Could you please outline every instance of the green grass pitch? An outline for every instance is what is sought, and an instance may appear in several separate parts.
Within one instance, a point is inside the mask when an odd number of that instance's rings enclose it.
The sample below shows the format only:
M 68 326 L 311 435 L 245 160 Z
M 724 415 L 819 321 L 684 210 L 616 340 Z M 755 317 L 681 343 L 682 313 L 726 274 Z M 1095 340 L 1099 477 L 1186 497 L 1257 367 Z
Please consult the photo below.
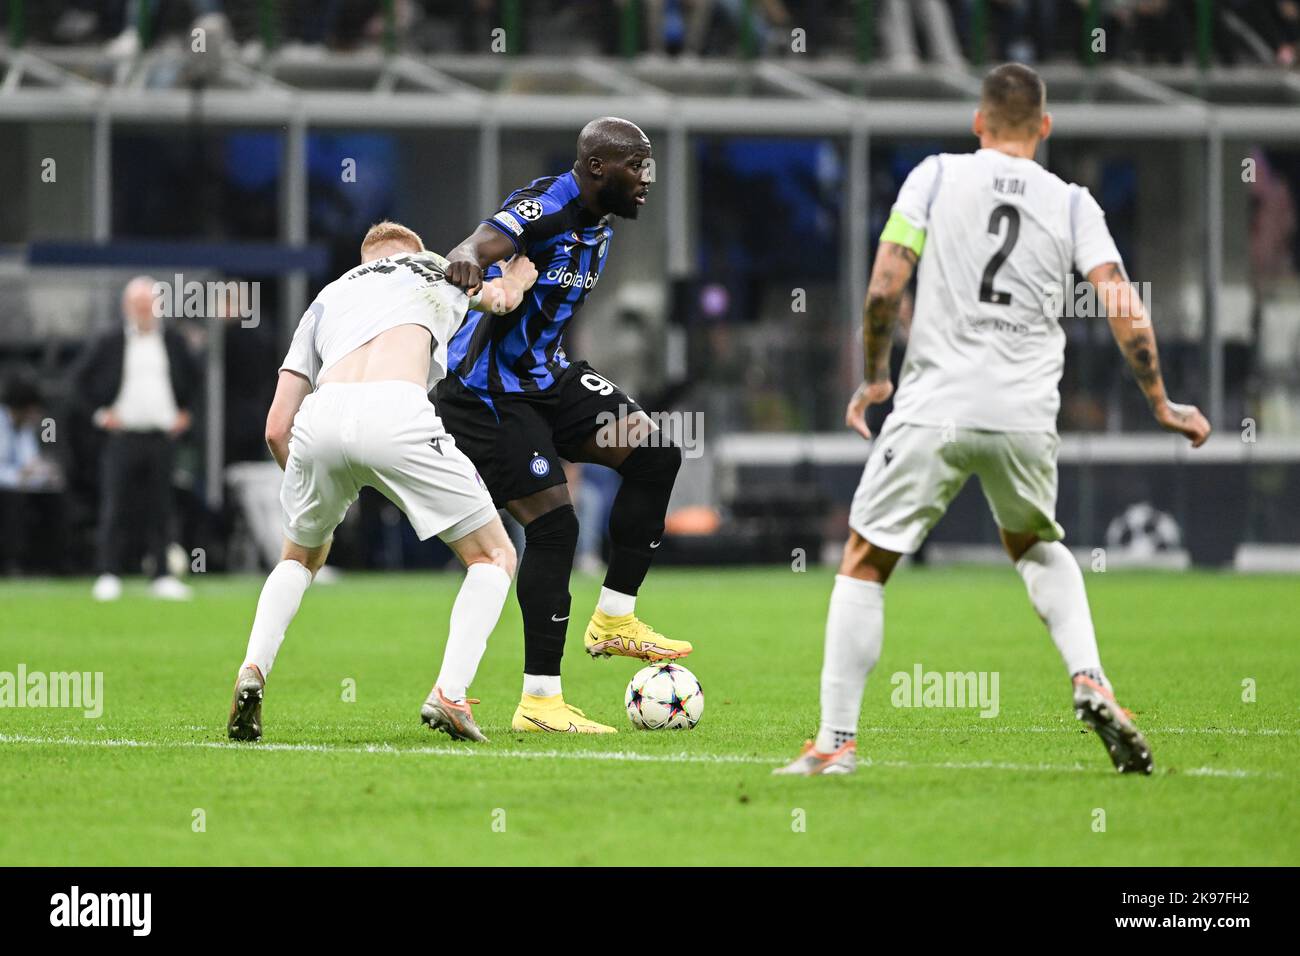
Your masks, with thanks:
M 1300 642 L 1300 590 L 1294 578 L 1121 572 L 1087 575 L 1106 670 L 1152 743 L 1158 771 L 1150 778 L 1115 775 L 1099 741 L 1074 721 L 1061 661 L 1009 568 L 901 569 L 887 591 L 885 653 L 867 689 L 859 745 L 863 766 L 851 778 L 777 779 L 769 774 L 815 730 L 824 613 L 833 578 L 829 570 L 655 570 L 643 591 L 638 610 L 652 625 L 696 644 L 688 662 L 707 694 L 703 721 L 691 732 L 635 732 L 622 710 L 623 689 L 638 663 L 624 659 L 592 661 L 581 652 L 581 631 L 600 582 L 576 577 L 565 677 L 566 699 L 621 731 L 607 738 L 512 733 L 508 725 L 518 696 L 523 636 L 512 595 L 472 690 L 490 745 L 457 744 L 419 724 L 418 708 L 435 676 L 458 574 L 350 575 L 309 592 L 268 685 L 261 745 L 226 742 L 223 722 L 261 580 L 198 576 L 192 604 L 154 603 L 137 581 L 118 604 L 95 605 L 87 581 L 11 581 L 0 585 L 0 671 L 103 671 L 105 711 L 97 721 L 65 709 L 0 708 L 0 864 L 120 865 L 125 864 L 609 864 L 655 867 L 698 864 L 1300 865 Z M 997 671 L 1001 711 L 991 719 L 970 709 L 894 708 L 890 676 L 919 664 L 929 671 Z M 1254 680 L 1255 701 L 1242 700 L 1245 680 Z M 347 680 L 355 681 L 355 701 L 343 700 Z

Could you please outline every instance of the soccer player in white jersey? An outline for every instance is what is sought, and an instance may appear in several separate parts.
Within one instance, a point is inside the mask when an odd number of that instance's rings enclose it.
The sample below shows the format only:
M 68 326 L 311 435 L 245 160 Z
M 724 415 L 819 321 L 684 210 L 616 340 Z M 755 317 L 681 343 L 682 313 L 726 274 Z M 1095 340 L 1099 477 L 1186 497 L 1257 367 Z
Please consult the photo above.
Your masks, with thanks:
M 931 155 L 909 174 L 881 236 L 864 310 L 865 380 L 848 403 L 846 424 L 869 439 L 864 410 L 891 397 L 888 353 L 900 299 L 920 259 L 914 318 L 893 411 L 874 444 L 852 504 L 849 539 L 831 597 L 826 627 L 819 732 L 791 764 L 775 772 L 808 775 L 852 772 L 856 765 L 856 735 L 864 685 L 882 650 L 885 584 L 901 554 L 913 554 L 971 475 L 977 475 L 1008 552 L 1073 681 L 1075 713 L 1098 733 L 1119 772 L 1152 772 L 1150 749 L 1126 712 L 1118 706 L 1100 661 L 1083 578 L 1055 519 L 1058 391 L 1066 339 L 1059 322 L 1061 290 L 1073 268 L 1086 275 L 1158 424 L 1201 446 L 1211 427 L 1196 407 L 1172 403 L 1165 394 L 1152 325 L 1126 275 L 1100 208 L 1086 189 L 1059 179 L 1033 161 L 1036 149 L 1052 128 L 1041 78 L 1025 65 L 1005 64 L 988 73 L 972 127 L 981 147 L 975 153 Z
M 264 686 L 289 625 L 318 569 L 325 563 L 335 530 L 364 485 L 377 489 L 405 512 L 422 541 L 437 534 L 468 568 L 453 608 L 441 672 L 420 713 L 424 723 L 457 739 L 486 740 L 473 719 L 467 691 L 504 604 L 515 567 L 515 553 L 489 496 L 472 464 L 446 432 L 426 394 L 446 374 L 446 346 L 470 307 L 504 314 L 515 309 L 538 275 L 528 257 L 516 256 L 472 298 L 444 278 L 445 259 L 425 250 L 418 234 L 396 223 L 385 222 L 372 227 L 361 244 L 362 263 L 324 288 L 303 317 L 283 364 L 266 427 L 266 441 L 285 474 L 281 490 L 285 540 L 281 562 L 270 574 L 261 593 L 227 722 L 231 739 L 259 740 Z

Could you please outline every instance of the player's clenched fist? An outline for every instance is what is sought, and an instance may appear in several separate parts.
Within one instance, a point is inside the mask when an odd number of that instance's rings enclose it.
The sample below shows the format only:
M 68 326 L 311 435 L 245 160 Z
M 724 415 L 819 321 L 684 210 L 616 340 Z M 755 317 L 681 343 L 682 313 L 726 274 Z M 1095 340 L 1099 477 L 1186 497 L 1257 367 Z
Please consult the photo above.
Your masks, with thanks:
M 528 257 L 520 254 L 507 261 L 502 268 L 502 275 L 498 278 L 486 281 L 479 296 L 480 305 L 494 314 L 501 315 L 509 314 L 520 306 L 528 289 L 536 282 L 538 275 L 537 269 Z
M 513 257 L 503 268 L 503 277 L 518 282 L 520 289 L 525 291 L 534 285 L 538 277 L 538 271 L 535 265 L 527 256 L 521 254 Z
M 481 267 L 477 263 L 466 260 L 454 260 L 448 262 L 445 272 L 446 277 L 449 282 L 465 291 L 467 295 L 473 295 L 482 287 L 483 275 Z
M 1200 447 L 1207 439 L 1211 431 L 1209 422 L 1196 406 L 1175 403 L 1166 400 L 1154 406 L 1153 413 L 1157 421 L 1164 429 L 1182 434 L 1190 440 L 1193 447 Z
M 894 388 L 889 380 L 875 382 L 863 382 L 850 398 L 846 411 L 846 425 L 868 440 L 872 437 L 865 420 L 865 412 L 870 405 L 879 404 L 889 400 Z

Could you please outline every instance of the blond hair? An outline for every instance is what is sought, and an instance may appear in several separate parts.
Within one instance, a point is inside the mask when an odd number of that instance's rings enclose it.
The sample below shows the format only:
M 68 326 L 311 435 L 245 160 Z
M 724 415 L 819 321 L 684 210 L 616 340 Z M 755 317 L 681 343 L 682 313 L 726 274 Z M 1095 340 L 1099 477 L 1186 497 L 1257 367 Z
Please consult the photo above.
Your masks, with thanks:
M 425 248 L 420 236 L 412 230 L 396 222 L 385 220 L 371 226 L 363 239 L 360 250 L 363 261 L 382 257 L 373 254 L 391 243 L 400 246 L 404 251 L 421 252 Z

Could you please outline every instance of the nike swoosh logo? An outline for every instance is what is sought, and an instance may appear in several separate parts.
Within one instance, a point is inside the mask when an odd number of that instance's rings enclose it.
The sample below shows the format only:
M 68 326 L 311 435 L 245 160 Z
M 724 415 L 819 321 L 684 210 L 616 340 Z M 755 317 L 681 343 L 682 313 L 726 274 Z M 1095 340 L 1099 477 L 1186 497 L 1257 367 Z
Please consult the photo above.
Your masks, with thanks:
M 553 614 L 550 619 L 554 622 L 561 622 L 569 620 L 569 614 L 562 618 L 557 617 Z
M 528 715 L 524 715 L 526 720 L 532 723 L 540 729 L 549 732 L 578 732 L 578 728 L 570 722 L 569 726 L 562 730 L 557 727 L 552 727 L 541 721 Z
M 650 549 L 657 549 L 661 545 L 662 541 L 660 540 L 650 544 Z

